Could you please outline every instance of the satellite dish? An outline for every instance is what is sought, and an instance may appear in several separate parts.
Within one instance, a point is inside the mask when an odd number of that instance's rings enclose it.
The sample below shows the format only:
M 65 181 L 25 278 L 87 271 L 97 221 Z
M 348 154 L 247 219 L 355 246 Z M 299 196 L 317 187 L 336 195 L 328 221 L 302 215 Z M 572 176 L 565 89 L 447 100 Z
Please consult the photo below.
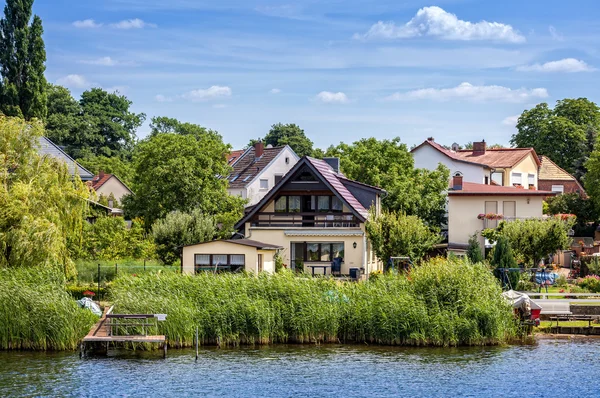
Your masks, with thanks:
M 453 143 L 451 147 L 452 150 L 454 151 L 458 151 L 460 149 L 459 144 L 455 143 Z
M 272 144 L 268 144 L 266 148 L 269 149 L 273 148 L 273 145 Z

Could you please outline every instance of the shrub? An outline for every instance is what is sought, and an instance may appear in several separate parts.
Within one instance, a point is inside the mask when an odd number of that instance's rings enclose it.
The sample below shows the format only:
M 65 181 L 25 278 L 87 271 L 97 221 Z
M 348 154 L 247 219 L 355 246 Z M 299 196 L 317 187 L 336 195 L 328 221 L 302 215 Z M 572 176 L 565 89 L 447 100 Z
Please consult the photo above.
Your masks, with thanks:
M 396 275 L 382 274 L 365 282 L 340 282 L 327 278 L 308 278 L 288 271 L 272 275 L 219 274 L 180 275 L 170 274 L 119 277 L 111 286 L 111 294 L 116 312 L 143 313 L 167 313 L 167 320 L 159 324 L 158 329 L 151 332 L 167 335 L 172 346 L 189 346 L 193 344 L 195 327 L 199 329 L 200 343 L 229 345 L 298 342 L 354 342 L 399 345 L 474 345 L 503 343 L 516 335 L 517 329 L 511 307 L 502 299 L 500 286 L 485 266 L 466 262 L 436 259 L 414 268 L 409 272 Z
M 467 252 L 467 256 L 472 263 L 479 263 L 484 261 L 481 246 L 479 242 L 478 235 L 474 233 L 469 239 L 468 244 L 469 244 Z
M 600 275 L 600 257 L 596 256 L 582 256 L 581 260 L 582 264 L 586 266 L 589 274 L 594 275 Z
M 596 275 L 589 275 L 585 277 L 577 279 L 576 284 L 576 285 L 589 291 L 593 293 L 600 293 L 600 276 Z
M 497 241 L 493 251 L 492 263 L 496 268 L 494 274 L 502 283 L 504 287 L 516 288 L 520 279 L 520 271 L 507 271 L 501 269 L 517 268 L 517 264 L 510 244 L 507 238 L 503 236 L 500 236 Z
M 555 284 L 556 286 L 562 288 L 567 288 L 568 286 L 567 278 L 563 275 L 561 275 L 556 279 Z
M 97 319 L 90 311 L 79 308 L 76 302 L 65 290 L 65 278 L 60 272 L 39 268 L 37 269 L 0 269 L 0 349 L 68 350 L 76 348 L 79 341 L 86 334 Z

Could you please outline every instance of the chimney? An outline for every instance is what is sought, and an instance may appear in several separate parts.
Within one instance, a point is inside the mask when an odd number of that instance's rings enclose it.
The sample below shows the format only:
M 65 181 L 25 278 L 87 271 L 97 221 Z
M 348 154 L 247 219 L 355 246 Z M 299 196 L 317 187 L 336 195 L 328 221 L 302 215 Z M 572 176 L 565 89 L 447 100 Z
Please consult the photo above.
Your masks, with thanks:
M 322 159 L 332 168 L 335 173 L 339 173 L 340 171 L 340 159 L 336 157 L 326 157 Z
M 458 173 L 453 176 L 453 180 L 452 185 L 453 190 L 462 190 L 463 186 L 463 176 L 460 174 Z
M 254 145 L 255 153 L 255 157 L 258 158 L 262 156 L 264 152 L 264 144 L 261 142 L 256 142 Z
M 99 179 L 103 178 L 105 176 L 105 172 L 103 170 L 99 170 Z
M 482 142 L 473 142 L 473 155 L 477 156 L 480 155 L 484 155 L 486 152 L 486 144 L 485 140 L 480 141 Z

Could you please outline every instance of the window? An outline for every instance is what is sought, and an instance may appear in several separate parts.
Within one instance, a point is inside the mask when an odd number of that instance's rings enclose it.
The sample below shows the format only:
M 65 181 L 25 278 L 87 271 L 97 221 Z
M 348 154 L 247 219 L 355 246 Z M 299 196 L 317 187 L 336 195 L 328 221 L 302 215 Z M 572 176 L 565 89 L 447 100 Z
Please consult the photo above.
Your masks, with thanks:
M 240 266 L 244 266 L 245 264 L 245 256 L 243 255 L 230 255 L 230 263 L 231 265 Z
M 485 185 L 489 185 L 489 178 L 490 177 L 486 176 L 484 178 L 484 183 Z
M 511 179 L 512 181 L 512 185 L 522 185 L 522 174 L 520 173 L 512 173 Z
M 564 193 L 564 186 L 562 185 L 552 185 L 551 187 L 551 191 L 553 192 L 560 193 Z
M 206 254 L 195 254 L 195 265 L 200 266 L 206 266 L 210 265 L 210 255 Z
M 277 184 L 283 179 L 283 175 L 279 174 L 274 176 L 274 180 L 275 184 Z
M 289 157 L 285 157 L 285 163 L 288 164 L 289 164 Z
M 535 175 L 533 174 L 528 174 L 528 185 L 531 186 L 535 186 Z
M 212 271 L 217 270 L 235 271 L 244 268 L 245 264 L 245 255 L 241 254 L 195 254 L 195 268 L 196 272 L 204 271 L 208 270 Z
M 341 200 L 337 197 L 336 196 L 332 197 L 332 203 L 331 210 L 334 212 L 342 212 L 343 210 L 343 204 Z
M 289 208 L 288 209 L 289 212 L 300 212 L 301 208 L 301 197 L 299 196 L 289 196 L 288 199 Z
M 504 185 L 503 178 L 503 172 L 493 172 L 491 176 L 491 180 L 495 183 L 500 186 L 502 186 Z
M 330 196 L 318 196 L 318 206 L 317 208 L 319 212 L 328 212 L 329 210 L 329 208 Z
M 287 196 L 280 196 L 275 202 L 275 212 L 287 212 Z
M 505 219 L 514 219 L 516 216 L 516 201 L 504 201 L 503 204 L 503 215 Z
M 213 266 L 218 265 L 227 265 L 228 263 L 228 255 L 212 255 L 212 264 Z
M 292 256 L 295 264 L 299 264 L 303 262 L 330 262 L 337 258 L 344 258 L 344 242 L 338 242 L 334 243 L 326 242 L 321 243 L 313 242 L 292 242 L 291 245 Z
M 268 179 L 260 179 L 260 183 L 259 181 L 260 186 L 260 190 L 268 190 L 269 188 Z

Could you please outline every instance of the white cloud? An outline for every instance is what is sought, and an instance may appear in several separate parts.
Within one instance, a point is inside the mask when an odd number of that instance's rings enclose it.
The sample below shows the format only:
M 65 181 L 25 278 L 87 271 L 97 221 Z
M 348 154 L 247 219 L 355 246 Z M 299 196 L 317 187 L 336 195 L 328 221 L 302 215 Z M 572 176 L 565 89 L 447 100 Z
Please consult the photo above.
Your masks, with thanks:
M 515 127 L 518 121 L 518 118 L 521 116 L 519 115 L 515 115 L 513 116 L 509 116 L 503 119 L 502 124 L 513 127 Z
M 138 18 L 134 18 L 136 19 L 123 20 L 117 23 L 114 23 L 110 25 L 111 27 L 119 29 L 141 29 L 147 27 L 155 28 L 158 25 L 154 24 L 145 22 Z
M 277 88 L 274 88 L 270 90 L 269 93 L 273 94 L 277 94 L 281 93 L 281 90 Z
M 564 41 L 564 37 L 556 30 L 554 26 L 549 26 L 548 30 L 552 38 L 557 41 Z
M 481 21 L 475 23 L 458 19 L 456 15 L 448 12 L 437 6 L 421 8 L 411 20 L 402 26 L 396 26 L 394 22 L 386 22 L 380 21 L 375 24 L 364 34 L 354 34 L 355 39 L 398 39 L 425 36 L 430 36 L 448 40 L 487 40 L 502 41 L 514 43 L 520 43 L 525 41 L 525 37 L 521 35 L 510 25 L 495 22 Z
M 461 99 L 475 101 L 491 101 L 514 102 L 520 102 L 527 101 L 533 98 L 544 98 L 548 97 L 548 91 L 544 88 L 525 89 L 525 88 L 513 89 L 501 86 L 492 85 L 486 86 L 476 86 L 464 81 L 456 87 L 440 89 L 430 88 L 415 90 L 403 93 L 395 93 L 385 98 L 388 100 L 430 100 L 445 101 L 455 99 Z
M 319 102 L 326 103 L 338 103 L 343 104 L 349 102 L 349 100 L 345 93 L 341 92 L 336 93 L 327 91 L 322 91 L 316 95 L 315 100 Z
M 118 64 L 118 61 L 114 60 L 110 57 L 103 57 L 93 60 L 84 60 L 80 61 L 80 63 L 93 65 L 110 66 L 114 66 Z
M 222 109 L 227 107 L 227 105 L 225 104 L 220 103 L 218 104 L 214 104 L 212 107 L 216 109 Z
M 202 101 L 220 98 L 226 98 L 232 96 L 232 91 L 230 87 L 224 86 L 215 86 L 217 85 L 209 87 L 208 89 L 201 89 L 193 90 L 185 94 L 181 97 L 188 99 L 192 101 Z
M 73 26 L 77 28 L 98 28 L 102 26 L 102 23 L 97 23 L 92 19 L 88 19 L 84 20 L 80 20 L 73 22 Z
M 84 76 L 76 74 L 71 74 L 64 77 L 57 79 L 56 84 L 71 88 L 77 88 L 79 89 L 91 87 L 93 83 L 87 80 Z
M 595 71 L 596 69 L 592 67 L 583 61 L 572 58 L 566 58 L 561 60 L 548 62 L 542 64 L 536 63 L 536 64 L 520 66 L 516 68 L 518 71 L 535 72 L 563 72 L 570 73 Z
M 158 102 L 171 102 L 174 100 L 170 97 L 167 97 L 161 94 L 159 94 L 155 96 L 155 100 Z

